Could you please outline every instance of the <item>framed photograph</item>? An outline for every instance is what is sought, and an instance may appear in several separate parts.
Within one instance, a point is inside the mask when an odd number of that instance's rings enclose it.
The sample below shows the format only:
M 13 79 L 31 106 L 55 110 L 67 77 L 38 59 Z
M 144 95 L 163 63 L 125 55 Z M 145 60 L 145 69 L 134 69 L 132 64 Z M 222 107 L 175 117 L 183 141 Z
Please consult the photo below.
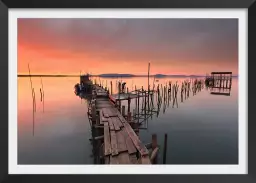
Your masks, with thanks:
M 1 90 L 2 102 L 8 105 L 8 109 L 2 109 L 3 116 L 8 117 L 1 122 L 1 144 L 0 182 L 34 182 L 39 180 L 43 182 L 104 181 L 109 177 L 110 181 L 120 181 L 120 174 L 130 181 L 172 180 L 174 182 L 256 182 L 253 138 L 254 125 L 248 123 L 248 56 L 254 56 L 253 51 L 248 55 L 249 45 L 251 49 L 255 47 L 255 38 L 251 36 L 256 29 L 248 24 L 254 22 L 256 4 L 252 1 L 219 1 L 215 2 L 197 1 L 193 3 L 160 1 L 124 2 L 115 1 L 109 2 L 51 1 L 19 2 L 3 0 L 0 4 L 1 29 L 2 83 L 8 87 L 8 93 Z M 250 40 L 248 33 L 251 29 Z

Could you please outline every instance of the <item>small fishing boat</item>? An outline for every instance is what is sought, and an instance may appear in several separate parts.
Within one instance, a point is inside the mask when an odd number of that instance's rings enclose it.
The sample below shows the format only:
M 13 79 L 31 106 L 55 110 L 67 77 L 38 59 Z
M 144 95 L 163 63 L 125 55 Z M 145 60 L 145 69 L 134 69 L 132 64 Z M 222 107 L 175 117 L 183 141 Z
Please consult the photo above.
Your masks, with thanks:
M 74 92 L 77 96 L 78 95 L 81 93 L 81 87 L 79 83 L 77 83 L 74 87 Z
M 90 79 L 90 75 L 88 74 L 84 75 L 81 75 L 80 78 L 80 87 L 81 91 L 85 92 L 87 93 L 92 91 L 93 84 L 91 80 Z

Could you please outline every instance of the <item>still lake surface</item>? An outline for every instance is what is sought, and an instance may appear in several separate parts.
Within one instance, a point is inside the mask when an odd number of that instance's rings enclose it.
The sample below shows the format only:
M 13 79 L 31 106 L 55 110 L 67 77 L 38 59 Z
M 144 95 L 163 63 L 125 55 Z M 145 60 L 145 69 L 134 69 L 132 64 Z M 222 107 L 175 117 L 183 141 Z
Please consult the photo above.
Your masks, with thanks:
M 41 78 L 37 77 L 32 78 L 33 86 L 35 90 L 36 100 L 36 110 L 33 123 L 33 103 L 29 78 L 22 78 L 18 77 L 18 164 L 93 164 L 93 159 L 92 146 L 89 140 L 91 137 L 91 130 L 87 115 L 87 101 L 76 96 L 74 92 L 74 85 L 79 82 L 79 77 L 56 77 L 42 78 L 44 93 L 44 106 L 41 100 L 40 92 L 41 84 Z M 147 120 L 147 129 L 140 130 L 139 135 L 144 144 L 151 142 L 151 135 L 156 133 L 160 147 L 163 147 L 164 139 L 164 134 L 168 133 L 167 154 L 167 164 L 238 164 L 238 79 L 233 77 L 231 93 L 231 96 L 211 95 L 209 90 L 205 88 L 194 96 L 191 93 L 189 98 L 181 102 L 179 93 L 178 96 L 178 107 L 170 104 L 164 111 L 164 105 L 161 106 L 159 116 L 155 115 Z M 147 88 L 147 77 L 138 77 L 136 78 L 123 78 L 129 88 L 132 89 L 142 87 Z M 180 83 L 189 78 L 159 78 L 158 84 L 164 84 L 169 81 Z M 115 87 L 117 79 L 113 78 L 101 78 L 109 87 L 112 80 Z M 160 148 L 159 159 L 158 163 L 162 163 L 163 148 Z M 135 109 L 135 101 L 130 105 Z M 153 78 L 150 78 L 150 83 L 153 83 Z

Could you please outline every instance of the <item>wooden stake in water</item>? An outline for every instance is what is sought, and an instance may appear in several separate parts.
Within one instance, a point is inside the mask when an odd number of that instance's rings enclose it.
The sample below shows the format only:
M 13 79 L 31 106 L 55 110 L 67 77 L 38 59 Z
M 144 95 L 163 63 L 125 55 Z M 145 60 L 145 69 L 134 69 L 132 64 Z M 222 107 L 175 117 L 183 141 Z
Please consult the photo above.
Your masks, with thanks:
M 122 116 L 125 117 L 125 106 L 122 106 Z
M 140 108 L 139 110 L 140 106 L 140 93 L 138 89 L 137 93 L 138 91 L 137 95 L 138 93 L 137 97 L 138 95 L 138 106 L 137 111 L 138 123 L 139 121 L 139 112 Z
M 154 134 L 152 136 L 152 150 L 154 151 L 157 147 L 157 136 L 158 135 Z M 151 163 L 156 164 L 157 162 L 157 153 L 153 159 L 153 162 Z
M 148 110 L 150 110 L 150 97 L 149 99 L 150 91 L 150 85 L 148 85 Z
M 149 91 L 149 80 L 150 68 L 150 63 L 148 63 L 148 93 Z
M 165 134 L 164 141 L 164 145 L 163 158 L 163 164 L 166 164 L 166 160 L 167 148 L 167 134 Z
M 29 63 L 28 65 L 29 75 L 30 79 L 31 89 L 33 102 L 33 107 L 34 105 L 34 95 L 33 90 L 32 81 L 31 77 Z M 34 110 L 35 110 L 35 109 L 34 108 Z
M 43 106 L 43 113 L 44 111 L 44 90 L 43 86 L 42 77 L 39 78 L 41 78 L 42 92 Z
M 33 108 L 33 137 L 34 135 L 34 116 L 35 118 L 34 114 L 36 111 L 36 102 L 34 89 L 33 87 L 32 91 L 33 95 L 32 93 L 33 97 L 33 105 L 34 103 Z
M 112 91 L 112 81 L 110 81 L 111 89 L 111 96 L 113 94 Z

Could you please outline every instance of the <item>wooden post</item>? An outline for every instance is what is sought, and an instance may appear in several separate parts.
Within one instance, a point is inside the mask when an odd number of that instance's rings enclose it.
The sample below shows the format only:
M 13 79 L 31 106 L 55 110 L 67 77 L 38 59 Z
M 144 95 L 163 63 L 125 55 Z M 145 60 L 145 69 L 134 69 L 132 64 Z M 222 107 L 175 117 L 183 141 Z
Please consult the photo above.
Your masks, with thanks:
M 131 112 L 128 112 L 127 121 L 130 122 L 131 120 Z
M 113 94 L 112 91 L 113 91 L 112 88 L 112 81 L 110 82 L 111 88 L 111 96 Z
M 163 87 L 161 83 L 161 90 L 163 96 Z
M 157 136 L 158 135 L 154 134 L 152 136 L 152 149 L 155 149 L 157 146 Z
M 121 85 L 119 81 L 118 83 L 118 104 L 119 102 L 118 106 L 119 104 L 118 108 L 120 112 L 121 110 L 121 106 L 120 93 L 121 92 L 120 89 L 121 89 L 120 86 Z
M 149 99 L 151 98 L 149 98 L 150 90 L 150 85 L 148 85 L 148 111 L 150 108 L 150 103 L 149 105 L 150 101 Z
M 146 103 L 147 101 L 146 90 L 144 91 L 145 97 L 145 99 L 144 108 L 146 112 Z
M 138 91 L 138 106 L 137 110 L 138 120 L 139 122 L 139 115 L 140 101 L 140 95 L 139 97 L 140 93 L 138 89 L 137 93 Z
M 125 117 L 125 106 L 122 106 L 122 116 Z
M 131 100 L 129 95 L 128 100 L 128 114 L 130 112 L 130 108 Z
M 148 65 L 148 92 L 149 90 L 149 80 L 150 68 L 150 62 Z
M 164 139 L 164 150 L 163 154 L 164 152 L 163 157 L 163 164 L 166 164 L 166 160 L 167 146 L 167 134 L 165 134 Z
M 121 113 L 121 104 L 122 106 L 121 100 L 119 100 L 119 110 Z
M 152 153 L 157 147 L 157 136 L 158 135 L 154 134 L 152 136 Z M 156 164 L 157 162 L 157 155 L 155 155 L 155 157 L 152 162 L 152 164 Z
M 222 74 L 220 74 L 220 84 L 219 86 L 221 89 L 222 85 Z
M 136 130 L 134 130 L 136 134 L 137 135 L 138 135 L 139 129 L 139 123 L 133 123 L 133 128 Z

